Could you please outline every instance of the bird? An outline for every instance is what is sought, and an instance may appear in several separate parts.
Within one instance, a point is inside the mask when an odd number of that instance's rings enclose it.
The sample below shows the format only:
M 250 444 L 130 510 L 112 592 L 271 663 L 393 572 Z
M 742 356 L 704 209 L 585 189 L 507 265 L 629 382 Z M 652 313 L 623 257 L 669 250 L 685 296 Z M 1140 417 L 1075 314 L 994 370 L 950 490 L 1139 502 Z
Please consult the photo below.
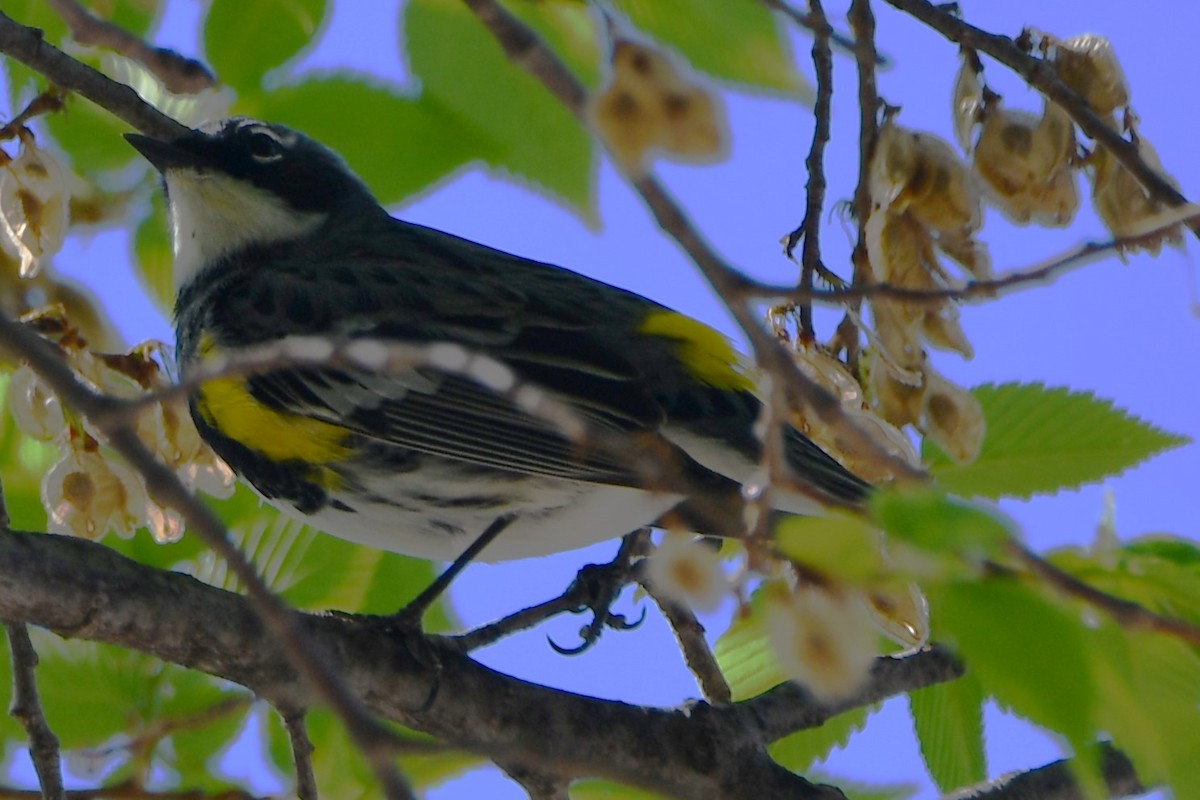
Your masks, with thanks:
M 452 561 L 500 517 L 507 526 L 478 556 L 482 561 L 501 561 L 571 550 L 654 525 L 685 524 L 699 534 L 734 535 L 743 527 L 743 485 L 759 473 L 762 445 L 754 430 L 761 408 L 752 374 L 727 338 L 710 327 L 647 298 L 555 265 L 531 260 L 391 216 L 335 151 L 285 125 L 237 117 L 211 123 L 169 140 L 131 132 L 125 138 L 160 172 L 167 199 L 174 256 L 176 357 L 182 378 L 208 359 L 292 337 L 419 344 L 449 343 L 505 366 L 521 385 L 534 386 L 596 430 L 652 449 L 680 477 L 667 488 L 646 485 L 645 476 L 615 449 L 581 447 L 550 422 L 466 375 L 426 362 L 388 373 L 350 364 L 296 364 L 261 374 L 222 376 L 202 383 L 188 398 L 191 415 L 203 440 L 264 499 L 284 513 L 335 536 L 372 547 L 431 560 Z M 849 505 L 863 501 L 871 487 L 791 425 L 784 425 L 782 450 L 790 466 L 828 497 Z M 814 513 L 813 501 L 795 496 L 777 503 L 783 513 Z

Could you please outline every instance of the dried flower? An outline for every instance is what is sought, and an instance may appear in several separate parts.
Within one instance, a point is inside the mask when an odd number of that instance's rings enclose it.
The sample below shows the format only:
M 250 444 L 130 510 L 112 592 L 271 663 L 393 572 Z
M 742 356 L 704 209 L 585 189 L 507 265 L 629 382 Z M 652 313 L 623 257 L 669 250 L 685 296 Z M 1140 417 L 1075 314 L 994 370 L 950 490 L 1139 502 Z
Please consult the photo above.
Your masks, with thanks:
M 658 548 L 646 560 L 647 578 L 657 590 L 670 599 L 701 611 L 713 611 L 730 592 L 730 583 L 725 573 L 719 552 L 703 541 L 689 534 L 667 533 Z
M 1034 221 L 1046 226 L 1062 226 L 1070 222 L 1079 206 L 1079 198 L 1072 167 L 1076 146 L 1073 123 L 1064 110 L 1047 99 L 1043 114 L 1039 117 L 1028 112 L 1004 109 L 997 104 L 988 109 L 974 154 L 974 167 L 988 189 L 988 196 L 1007 217 L 1020 224 Z
M 66 421 L 61 404 L 57 397 L 31 368 L 23 364 L 12 373 L 8 388 L 8 407 L 18 428 L 34 439 L 48 441 L 58 438 L 66 429 Z
M 1141 184 L 1107 149 L 1099 148 L 1086 161 L 1092 184 L 1092 202 L 1097 214 L 1113 236 L 1119 238 L 1139 236 L 1154 224 L 1155 218 L 1168 209 L 1164 204 L 1152 198 Z M 1144 249 L 1157 255 L 1163 243 L 1176 244 L 1181 242 L 1180 227 L 1176 225 L 1156 236 L 1124 248 L 1128 250 Z M 1140 155 L 1145 162 L 1174 186 L 1178 184 L 1163 168 L 1157 153 L 1147 140 L 1141 137 L 1134 137 Z
M 68 224 L 69 199 L 67 171 L 53 155 L 38 147 L 31 133 L 23 129 L 20 133 L 21 144 L 18 156 L 0 168 L 0 246 L 20 262 L 20 276 L 27 277 L 37 274 L 43 260 L 61 249 Z
M 905 648 L 919 648 L 928 643 L 930 632 L 929 603 L 920 588 L 913 582 L 901 584 L 889 584 L 874 585 L 864 590 L 860 599 L 873 625 L 878 631 Z
M 50 531 L 99 540 L 110 528 L 127 539 L 146 518 L 147 497 L 140 479 L 126 465 L 103 458 L 95 442 L 84 434 L 81 441 L 73 441 L 66 454 L 44 476 L 41 489 L 42 501 L 48 511 Z
M 872 198 L 879 207 L 897 214 L 907 212 L 922 225 L 938 233 L 973 232 L 979 228 L 982 220 L 979 189 L 971 172 L 947 142 L 927 132 L 912 131 L 889 121 L 882 126 L 870 168 L 869 183 Z
M 721 158 L 727 150 L 723 110 L 714 95 L 680 71 L 668 57 L 648 46 L 622 39 L 613 46 L 611 83 L 592 100 L 589 111 L 596 128 L 608 145 L 615 159 L 626 172 L 636 175 L 644 172 L 646 155 L 655 150 L 686 160 L 710 162 Z
M 1085 100 L 1098 115 L 1105 116 L 1130 103 L 1130 93 L 1124 74 L 1109 40 L 1101 36 L 1089 33 L 1076 36 L 1064 41 L 1053 41 L 1050 56 L 1050 62 L 1061 80 Z
M 778 663 L 789 676 L 823 701 L 831 702 L 851 695 L 865 683 L 877 652 L 874 632 L 860 607 L 845 598 L 814 587 L 801 587 L 792 593 L 778 585 L 768 597 L 766 612 L 768 636 Z

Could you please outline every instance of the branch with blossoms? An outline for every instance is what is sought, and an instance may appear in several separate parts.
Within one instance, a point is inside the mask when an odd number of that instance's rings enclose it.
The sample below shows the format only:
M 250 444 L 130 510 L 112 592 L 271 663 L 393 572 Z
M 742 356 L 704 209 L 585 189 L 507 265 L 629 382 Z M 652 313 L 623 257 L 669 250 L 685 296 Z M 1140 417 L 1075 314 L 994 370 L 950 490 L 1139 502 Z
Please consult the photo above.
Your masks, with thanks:
M 114 497 L 160 510 L 160 536 L 175 535 L 184 517 L 248 584 L 251 597 L 236 608 L 185 583 L 158 584 L 161 593 L 139 593 L 143 614 L 173 592 L 194 599 L 216 620 L 231 612 L 239 625 L 232 645 L 208 626 L 200 634 L 222 651 L 206 657 L 149 642 L 145 629 L 119 632 L 110 618 L 130 609 L 43 609 L 17 595 L 28 587 L 0 574 L 0 611 L 64 632 L 122 644 L 241 682 L 286 708 L 305 795 L 314 792 L 299 710 L 318 700 L 334 705 L 392 798 L 412 795 L 388 761 L 400 745 L 376 724 L 372 711 L 498 761 L 535 794 L 559 797 L 572 777 L 599 774 L 683 796 L 747 797 L 784 792 L 800 797 L 838 797 L 838 792 L 787 773 L 767 758 L 762 745 L 797 729 L 796 713 L 816 725 L 838 711 L 861 707 L 891 693 L 956 678 L 962 668 L 938 648 L 895 659 L 876 659 L 851 593 L 798 562 L 789 564 L 797 581 L 774 602 L 793 654 L 807 647 L 833 652 L 843 643 L 832 627 L 856 632 L 855 653 L 837 661 L 844 672 L 835 685 L 811 681 L 808 693 L 792 685 L 744 703 L 707 705 L 657 716 L 623 706 L 524 689 L 506 676 L 484 675 L 461 651 L 486 637 L 479 631 L 451 644 L 409 629 L 383 631 L 404 641 L 404 655 L 368 621 L 310 617 L 292 613 L 268 592 L 216 523 L 169 470 L 193 461 L 166 409 L 208 380 L 304 364 L 388 370 L 427 366 L 472 377 L 583 445 L 623 455 L 651 488 L 669 490 L 680 472 L 655 449 L 603 437 L 535 387 L 519 383 L 504 365 L 450 345 L 413 349 L 395 343 L 289 340 L 210 364 L 178 385 L 163 385 L 156 372 L 139 370 L 153 359 L 99 358 L 60 335 L 54 360 L 16 328 L 0 326 L 15 353 L 31 362 L 80 418 L 55 417 L 52 397 L 27 370 L 19 379 L 31 419 L 69 447 L 51 504 L 56 523 L 87 535 L 137 522 L 84 504 L 84 495 Z M 789 349 L 785 327 L 765 331 L 749 302 L 756 290 L 712 249 L 646 167 L 647 151 L 656 147 L 703 159 L 720 150 L 719 126 L 706 91 L 651 47 L 612 36 L 613 82 L 595 96 L 590 96 L 534 33 L 489 0 L 467 1 L 516 62 L 528 68 L 605 141 L 661 225 L 691 256 L 746 330 L 760 364 L 775 381 L 765 426 L 769 431 L 795 419 L 810 421 L 812 439 L 843 455 L 853 469 L 875 481 L 926 478 L 899 432 L 865 410 L 858 360 L 860 327 L 866 333 L 876 409 L 896 425 L 912 424 L 964 460 L 978 449 L 982 429 L 977 407 L 926 363 L 926 346 L 970 352 L 951 302 L 1045 279 L 1091 254 L 1087 251 L 1024 277 L 991 279 L 985 252 L 974 242 L 980 199 L 967 189 L 968 167 L 952 150 L 897 125 L 891 110 L 880 121 L 873 72 L 876 62 L 869 2 L 856 0 L 850 13 L 860 71 L 862 172 L 856 197 L 859 237 L 853 282 L 847 289 L 818 294 L 806 286 L 778 293 L 801 300 L 838 299 L 851 307 L 836 347 L 813 347 L 807 335 Z M 52 48 L 34 43 L 0 15 L 0 45 L 36 68 L 167 139 L 168 126 Z M 964 58 L 962 120 L 978 169 L 993 120 L 1004 118 L 981 84 L 974 60 Z M 708 697 L 725 702 L 730 692 L 695 625 L 667 596 L 663 602 Z M 619 88 L 634 88 L 671 96 L 676 117 L 644 136 L 623 127 Z M 1042 180 L 1061 189 L 1077 166 L 1058 118 L 1049 106 L 1044 117 L 1053 168 Z M 15 537 L 14 559 L 49 578 L 43 558 L 67 557 L 58 539 L 44 546 Z M 775 458 L 763 461 L 768 482 L 829 501 Z M 944 177 L 954 199 L 943 217 L 921 195 L 920 175 Z M 1145 233 L 1117 235 L 1111 247 L 1158 246 L 1187 215 Z M 814 174 L 808 212 L 814 221 L 803 260 L 817 273 L 820 257 L 815 231 L 822 194 Z M 583 730 L 585 726 L 635 743 L 648 737 L 670 745 L 652 759 Z M 1030 563 L 1028 569 L 1106 610 L 1130 611 Z M 675 572 L 716 572 L 695 557 L 695 542 L 672 536 L 662 547 L 690 553 Z M 1143 196 L 1135 208 L 1116 209 L 1120 224 L 1143 224 L 1161 198 Z M 152 459 L 137 420 L 176 432 Z M 100 454 L 103 441 L 124 454 L 141 475 L 124 475 Z M 260 662 L 244 646 L 264 629 L 278 638 Z M 722 757 L 700 776 L 689 757 L 702 744 Z M 1104 167 L 1114 198 L 1131 197 L 1124 174 L 1110 164 Z M 955 287 L 939 260 L 945 255 L 972 277 Z M 780 555 L 760 541 L 750 557 L 763 567 Z M 638 63 L 649 63 L 661 84 L 638 86 Z M 71 369 L 106 391 L 89 393 L 64 371 L 64 355 Z M 906 272 L 903 246 L 918 252 L 924 271 Z M 546 610 L 571 608 L 562 602 L 520 612 L 521 626 Z M 122 399 L 114 375 L 137 384 L 138 398 Z M 358 659 L 399 667 L 400 675 L 380 676 Z M 1025 190 L 1006 199 L 1013 214 L 1032 201 Z M 856 301 L 871 300 L 872 327 L 863 326 Z M 536 722 L 518 718 L 529 706 L 546 710 Z M 945 424 L 934 411 L 949 406 L 957 423 Z M 1132 614 L 1143 626 L 1166 619 Z M 742 532 L 744 519 L 729 521 L 729 531 Z M 128 565 L 104 562 L 127 578 Z M 1103 157 L 1092 154 L 1098 184 Z

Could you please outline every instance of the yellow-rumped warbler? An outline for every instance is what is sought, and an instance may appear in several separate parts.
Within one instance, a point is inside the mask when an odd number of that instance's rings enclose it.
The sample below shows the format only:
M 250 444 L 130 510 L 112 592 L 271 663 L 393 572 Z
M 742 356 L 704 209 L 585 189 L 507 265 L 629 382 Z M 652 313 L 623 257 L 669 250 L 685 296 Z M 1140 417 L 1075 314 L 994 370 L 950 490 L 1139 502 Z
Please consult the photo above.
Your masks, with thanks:
M 656 441 L 680 465 L 688 490 L 651 492 L 614 453 L 582 451 L 547 423 L 466 377 L 423 366 L 394 374 L 331 366 L 292 368 L 246 378 L 223 377 L 206 383 L 193 396 L 190 409 L 203 437 L 223 459 L 273 505 L 330 533 L 380 548 L 432 559 L 452 559 L 501 515 L 513 515 L 513 523 L 483 552 L 483 560 L 516 558 L 571 549 L 639 529 L 702 499 L 721 498 L 739 515 L 739 486 L 755 473 L 761 445 L 752 430 L 761 405 L 728 340 L 708 327 L 654 302 L 559 267 L 528 260 L 391 217 L 333 151 L 285 126 L 232 118 L 168 142 L 130 133 L 127 138 L 165 177 L 174 243 L 178 358 L 182 374 L 206 356 L 296 335 L 455 343 L 508 365 L 520 381 L 536 385 L 598 427 Z M 842 500 L 860 500 L 868 487 L 795 429 L 787 428 L 784 450 L 793 467 L 823 490 Z M 782 510 L 807 510 L 797 497 Z

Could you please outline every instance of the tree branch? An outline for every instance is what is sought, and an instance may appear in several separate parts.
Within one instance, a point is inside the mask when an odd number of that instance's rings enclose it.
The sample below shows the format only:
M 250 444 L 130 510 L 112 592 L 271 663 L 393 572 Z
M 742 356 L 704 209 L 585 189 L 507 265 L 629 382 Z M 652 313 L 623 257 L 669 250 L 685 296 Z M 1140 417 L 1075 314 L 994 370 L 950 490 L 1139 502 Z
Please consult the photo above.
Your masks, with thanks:
M 147 135 L 167 140 L 175 139 L 190 130 L 142 100 L 133 89 L 110 78 L 69 56 L 45 41 L 41 30 L 21 25 L 0 11 L 0 52 L 38 72 L 60 87 L 76 93 L 90 100 Z
M 204 64 L 169 49 L 152 46 L 112 22 L 96 17 L 75 0 L 46 0 L 69 26 L 72 38 L 81 44 L 101 47 L 123 55 L 143 65 L 160 80 L 169 91 L 176 94 L 193 94 L 216 85 L 217 81 Z
M 967 23 L 941 6 L 922 0 L 886 0 L 889 4 L 922 22 L 951 41 L 986 54 L 1013 70 L 1031 86 L 1062 107 L 1084 133 L 1110 152 L 1139 182 L 1151 197 L 1173 207 L 1185 206 L 1190 201 L 1159 172 L 1151 167 L 1142 157 L 1136 144 L 1126 139 L 1106 120 L 1095 113 L 1085 100 L 1064 84 L 1050 64 L 1025 52 L 1010 37 L 989 33 Z M 1200 222 L 1193 221 L 1188 224 L 1195 235 L 1200 239 Z
M 981 787 L 971 787 L 948 796 L 943 800 L 1087 800 L 1072 773 L 1072 766 L 1070 760 L 1060 760 L 1039 768 L 1010 775 Z M 1144 793 L 1147 789 L 1141 783 L 1127 757 L 1106 743 L 1102 746 L 1101 761 L 1102 774 L 1111 798 L 1122 798 Z
M 452 641 L 396 629 L 373 619 L 288 612 L 290 618 L 328 659 L 357 699 L 386 718 L 437 737 L 454 747 L 525 764 L 551 775 L 595 775 L 679 797 L 746 800 L 785 796 L 807 800 L 840 798 L 835 790 L 814 786 L 778 766 L 765 755 L 763 744 L 798 730 L 819 725 L 836 713 L 906 691 L 954 679 L 962 668 L 945 650 L 934 648 L 902 658 L 880 658 L 864 691 L 835 705 L 815 704 L 804 690 L 789 683 L 746 702 L 717 707 L 700 702 L 685 709 L 646 708 L 549 689 L 496 673 L 467 658 Z M 94 542 L 69 537 L 16 532 L 0 537 L 0 617 L 40 625 L 64 635 L 119 645 L 241 684 L 278 707 L 305 707 L 321 699 L 300 677 L 288 651 L 268 635 L 250 600 L 177 573 L 164 572 L 132 561 Z
M 228 536 L 224 525 L 211 509 L 192 495 L 183 485 L 172 470 L 159 461 L 141 442 L 130 418 L 111 413 L 120 402 L 93 391 L 75 376 L 50 343 L 20 324 L 0 315 L 0 349 L 27 362 L 66 404 L 93 421 L 104 434 L 107 441 L 143 477 L 149 496 L 178 511 L 194 534 L 223 559 L 246 588 L 254 607 L 269 631 L 286 650 L 296 668 L 338 716 L 375 771 L 388 798 L 406 800 L 414 796 L 395 766 L 389 744 L 394 737 L 374 720 L 331 665 L 325 654 L 315 647 L 291 614 L 291 609 L 272 593 L 255 569 Z
M 62 800 L 64 791 L 60 760 L 59 742 L 45 718 L 39 696 L 35 672 L 38 658 L 24 623 L 5 621 L 4 625 L 12 658 L 12 696 L 9 713 L 25 727 L 29 742 L 29 750 L 44 800 Z

